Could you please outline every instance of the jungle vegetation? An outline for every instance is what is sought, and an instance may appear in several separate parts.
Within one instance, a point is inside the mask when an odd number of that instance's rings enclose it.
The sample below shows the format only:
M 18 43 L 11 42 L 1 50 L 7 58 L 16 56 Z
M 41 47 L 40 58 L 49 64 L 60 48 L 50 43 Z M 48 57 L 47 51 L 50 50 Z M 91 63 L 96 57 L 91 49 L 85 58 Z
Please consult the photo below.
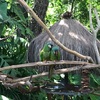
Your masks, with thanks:
M 35 19 L 30 16 L 27 12 L 22 5 L 21 6 L 17 0 L 0 0 L 0 66 L 1 68 L 6 66 L 22 64 L 27 63 L 27 53 L 29 45 L 33 38 L 34 38 L 40 34 L 43 30 L 41 26 L 35 21 Z M 89 15 L 89 4 L 91 4 L 93 8 L 96 8 L 98 12 L 99 17 L 100 15 L 100 1 L 98 0 L 25 0 L 28 5 L 32 8 L 46 25 L 48 28 L 61 19 L 61 15 L 65 12 L 68 11 L 72 11 L 73 14 L 72 18 L 73 18 L 79 21 L 91 32 L 90 26 Z M 26 94 L 22 93 L 17 89 L 4 87 L 0 82 L 0 100 L 5 100 L 4 97 L 4 96 L 8 98 L 8 100 L 47 100 L 46 93 L 42 91 L 43 92 L 30 93 Z M 19 69 L 14 69 L 3 71 L 3 73 L 9 75 L 13 77 L 23 77 L 35 74 L 35 71 L 30 69 L 31 68 L 21 68 Z M 100 100 L 100 89 L 98 95 L 93 94 L 89 94 L 81 96 L 75 96 L 71 99 L 74 100 Z M 90 76 L 90 86 L 95 87 L 95 88 L 99 86 L 100 86 L 100 76 L 99 76 L 92 74 Z M 78 78 L 81 79 L 77 76 L 74 77 L 69 79 L 73 83 L 77 83 Z M 93 21 L 93 25 L 95 28 L 97 24 L 96 19 L 94 14 L 92 14 Z M 54 100 L 61 100 L 61 97 L 59 96 L 56 97 L 56 96 L 55 95 Z M 100 30 L 97 35 L 97 38 L 100 39 Z M 59 79 L 59 76 L 57 76 L 53 77 L 57 80 Z M 87 98 L 89 97 L 90 99 Z

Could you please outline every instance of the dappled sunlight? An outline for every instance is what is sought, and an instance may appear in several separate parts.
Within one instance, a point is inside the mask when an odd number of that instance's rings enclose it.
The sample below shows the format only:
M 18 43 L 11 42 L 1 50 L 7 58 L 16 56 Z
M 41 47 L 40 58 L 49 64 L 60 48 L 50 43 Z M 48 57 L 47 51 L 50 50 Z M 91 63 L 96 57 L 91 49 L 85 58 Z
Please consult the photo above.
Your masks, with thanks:
M 61 20 L 59 23 L 59 25 L 62 25 L 67 27 L 68 29 L 69 27 L 69 25 L 67 23 L 66 24 L 64 20 Z
M 76 34 L 73 32 L 69 32 L 69 34 L 71 37 L 84 42 L 86 43 L 84 44 L 88 44 L 86 40 L 85 38 L 84 40 L 84 37 L 80 35 Z
M 88 44 L 86 40 L 87 39 L 84 39 L 81 35 L 81 40 L 82 40 L 87 44 Z
M 73 38 L 79 39 L 80 41 L 80 37 L 76 34 L 72 32 L 69 32 L 69 35 Z
M 59 37 L 63 36 L 63 35 L 60 31 L 58 34 Z
M 52 41 L 52 39 L 50 38 L 48 38 L 48 41 Z

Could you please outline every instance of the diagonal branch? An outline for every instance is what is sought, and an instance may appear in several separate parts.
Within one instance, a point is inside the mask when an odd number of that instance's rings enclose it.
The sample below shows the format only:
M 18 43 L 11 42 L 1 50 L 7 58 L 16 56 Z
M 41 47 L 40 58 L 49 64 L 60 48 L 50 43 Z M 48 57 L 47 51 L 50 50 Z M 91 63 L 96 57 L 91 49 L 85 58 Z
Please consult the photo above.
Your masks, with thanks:
M 93 63 L 94 63 L 92 58 L 89 56 L 85 56 L 75 51 L 71 50 L 70 49 L 66 47 L 61 43 L 53 36 L 51 32 L 41 20 L 36 14 L 27 4 L 24 0 L 18 0 L 19 3 L 23 5 L 23 7 L 27 10 L 28 14 L 29 12 L 31 16 L 47 31 L 47 33 L 54 43 L 55 43 L 60 47 L 66 51 L 81 58 L 82 59 L 88 60 Z

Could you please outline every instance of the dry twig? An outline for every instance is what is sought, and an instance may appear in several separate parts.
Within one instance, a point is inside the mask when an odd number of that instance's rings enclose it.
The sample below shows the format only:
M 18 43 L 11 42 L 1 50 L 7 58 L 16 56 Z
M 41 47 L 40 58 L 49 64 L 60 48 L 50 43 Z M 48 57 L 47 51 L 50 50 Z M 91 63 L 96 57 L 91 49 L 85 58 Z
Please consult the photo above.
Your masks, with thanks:
M 83 69 L 91 69 L 100 67 L 100 65 L 92 64 L 90 64 L 82 67 L 78 66 L 74 67 L 61 69 L 55 70 L 53 74 L 58 74 L 70 72 Z M 22 78 L 11 80 L 13 81 L 5 81 L 7 82 L 14 83 L 15 82 L 26 81 L 30 79 L 30 76 Z M 39 78 L 45 76 L 49 75 L 48 74 L 48 72 L 44 72 L 42 73 L 41 73 L 37 75 L 33 75 L 32 78 L 32 79 Z

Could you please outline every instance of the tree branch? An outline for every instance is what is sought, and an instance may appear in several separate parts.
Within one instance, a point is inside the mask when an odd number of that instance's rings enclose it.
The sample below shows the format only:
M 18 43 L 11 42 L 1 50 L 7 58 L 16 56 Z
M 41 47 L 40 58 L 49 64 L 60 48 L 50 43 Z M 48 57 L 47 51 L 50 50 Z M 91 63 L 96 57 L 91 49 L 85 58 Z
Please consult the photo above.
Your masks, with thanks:
M 24 0 L 18 0 L 19 3 L 23 5 L 23 6 L 26 10 L 29 14 L 30 12 L 30 14 L 41 26 L 45 29 L 47 33 L 54 43 L 55 43 L 60 47 L 66 51 L 72 54 L 77 56 L 82 59 L 88 60 L 93 63 L 93 59 L 89 56 L 85 56 L 75 51 L 71 50 L 66 47 L 61 43 L 53 36 L 51 32 L 41 20 L 36 14 L 27 4 Z
M 7 36 L 9 37 L 1 38 L 0 37 L 0 42 L 3 41 L 8 40 L 6 39 L 13 37 L 11 36 Z
M 94 12 L 96 17 L 97 23 L 96 34 L 98 31 L 99 29 L 100 31 L 100 22 L 98 14 L 96 9 L 94 7 Z
M 71 13 L 73 13 L 73 11 L 75 0 L 73 0 L 71 3 Z
M 52 61 L 44 62 L 37 62 L 24 64 L 16 65 L 9 66 L 1 68 L 0 67 L 0 71 L 2 71 L 12 69 L 21 68 L 26 68 L 24 67 L 28 68 L 26 67 L 30 68 L 29 67 L 41 66 L 39 67 L 43 66 L 41 67 L 45 66 L 58 65 L 64 65 L 64 64 L 68 65 L 72 64 L 70 65 L 82 65 L 91 64 L 87 62 L 77 61 L 70 61 L 62 60 L 57 62 Z
M 100 96 L 100 93 L 93 92 L 92 94 L 95 95 Z
M 90 27 L 93 33 L 95 32 L 93 32 L 94 30 L 92 22 L 92 18 L 91 11 L 92 8 L 90 3 L 89 13 L 90 25 Z
M 61 69 L 55 70 L 53 74 L 62 74 L 63 73 L 70 72 L 78 70 L 87 69 L 91 69 L 100 67 L 100 63 L 99 65 L 93 64 L 88 64 L 90 65 L 83 66 L 79 66 L 68 68 Z M 13 81 L 5 81 L 11 83 L 17 82 L 26 81 L 30 79 L 30 76 L 22 78 L 11 80 Z M 32 79 L 39 78 L 45 76 L 49 75 L 48 74 L 48 72 L 45 72 L 41 73 L 37 75 L 32 75 Z
M 93 28 L 92 17 L 91 10 L 92 8 L 90 3 L 89 13 L 90 24 L 90 28 L 91 28 L 93 35 L 93 44 L 96 55 L 97 59 L 97 63 L 99 63 L 100 65 L 100 56 L 97 45 L 97 33 L 100 28 L 100 22 L 97 11 L 96 10 L 95 8 L 94 10 L 94 14 L 95 12 L 97 22 L 98 24 L 96 29 Z

